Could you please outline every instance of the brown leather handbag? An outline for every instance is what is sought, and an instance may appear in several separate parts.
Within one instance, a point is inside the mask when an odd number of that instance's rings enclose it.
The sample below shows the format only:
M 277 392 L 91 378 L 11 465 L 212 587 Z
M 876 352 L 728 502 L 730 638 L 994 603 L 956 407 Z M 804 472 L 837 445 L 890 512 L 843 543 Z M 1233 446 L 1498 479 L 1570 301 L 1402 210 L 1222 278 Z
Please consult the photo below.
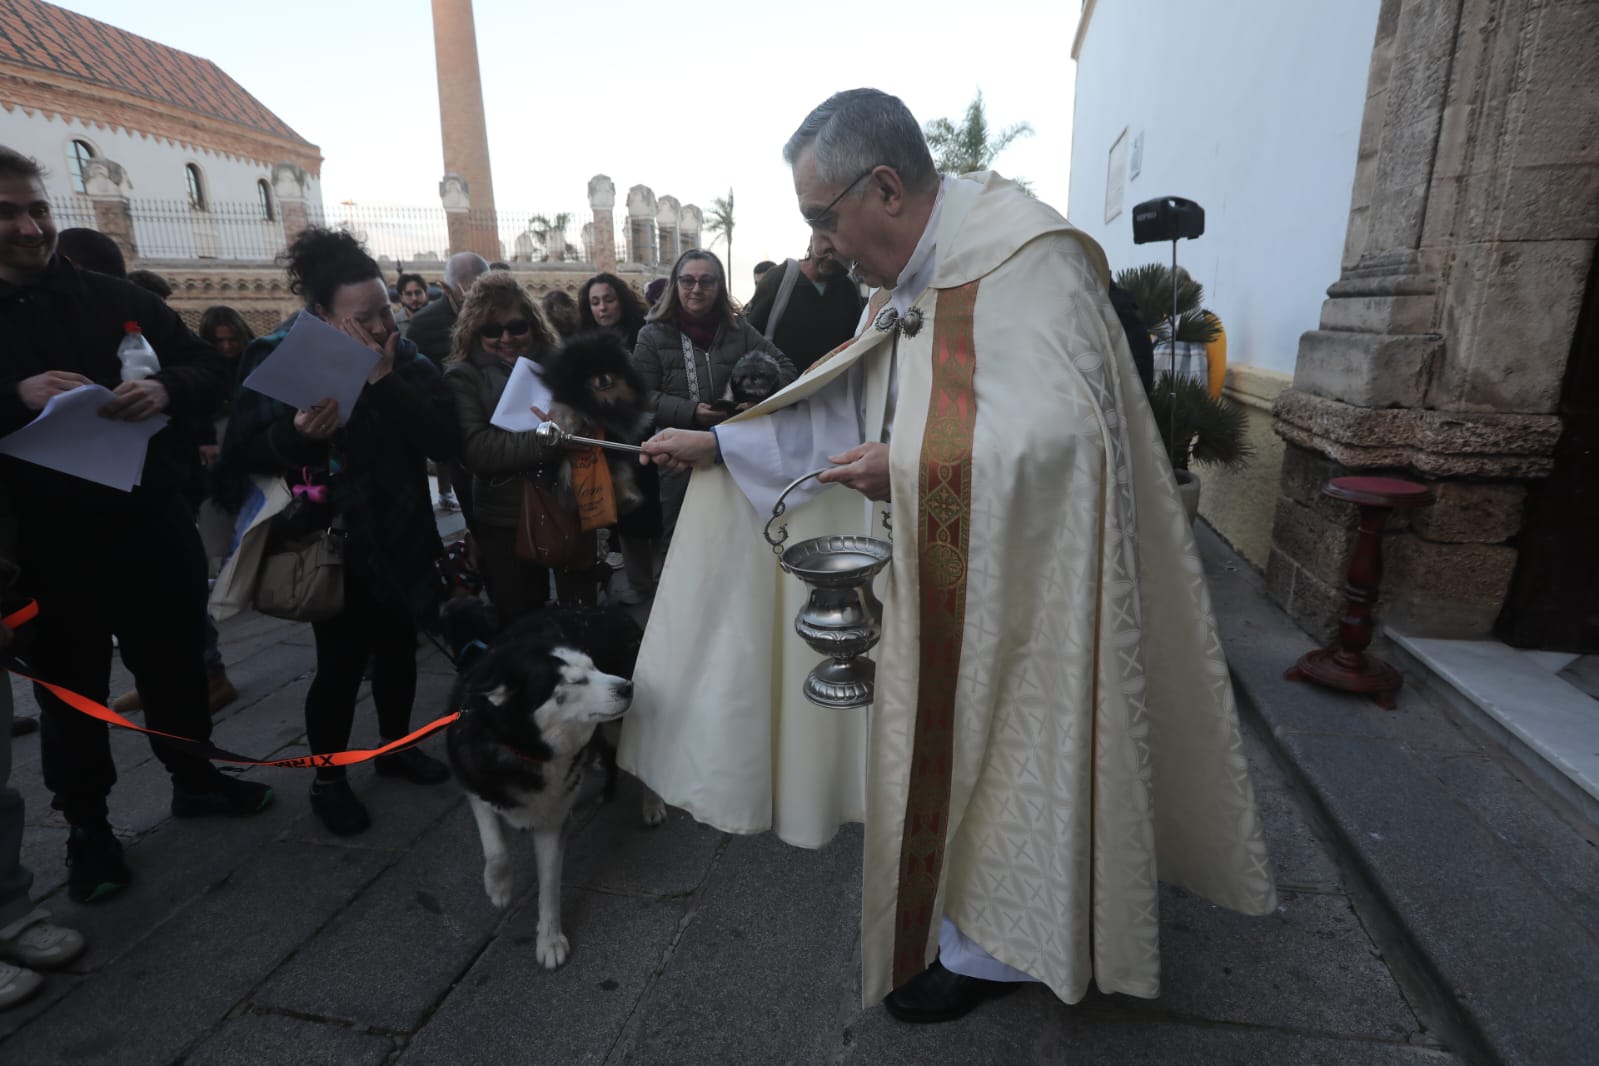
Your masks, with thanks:
M 582 532 L 577 514 L 568 512 L 560 506 L 555 493 L 532 478 L 524 478 L 515 545 L 517 558 L 547 567 L 576 571 L 585 571 L 593 568 L 596 562 L 597 539 L 594 532 Z

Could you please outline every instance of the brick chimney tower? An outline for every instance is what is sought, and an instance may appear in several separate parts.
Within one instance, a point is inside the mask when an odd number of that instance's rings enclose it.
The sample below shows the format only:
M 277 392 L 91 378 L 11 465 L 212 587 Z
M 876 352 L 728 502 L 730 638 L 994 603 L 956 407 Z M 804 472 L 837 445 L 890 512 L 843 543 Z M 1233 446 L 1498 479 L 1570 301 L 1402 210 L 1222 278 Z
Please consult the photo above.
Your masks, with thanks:
M 463 178 L 470 202 L 469 223 L 464 234 L 452 215 L 450 252 L 472 250 L 491 260 L 501 258 L 496 219 L 487 134 L 471 0 L 432 0 L 432 5 L 445 175 Z

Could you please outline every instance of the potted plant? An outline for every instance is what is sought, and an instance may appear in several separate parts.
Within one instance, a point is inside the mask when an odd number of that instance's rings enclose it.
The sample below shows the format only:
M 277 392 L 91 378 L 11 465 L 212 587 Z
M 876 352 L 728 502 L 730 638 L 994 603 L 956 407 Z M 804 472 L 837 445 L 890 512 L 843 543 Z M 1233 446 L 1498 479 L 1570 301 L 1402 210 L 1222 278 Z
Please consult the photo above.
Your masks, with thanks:
M 1167 372 L 1161 374 L 1148 397 L 1189 518 L 1193 521 L 1198 511 L 1200 485 L 1198 477 L 1189 469 L 1190 463 L 1214 464 L 1232 469 L 1245 465 L 1254 451 L 1246 436 L 1247 417 L 1243 409 L 1224 397 L 1212 397 L 1203 382 L 1191 377 L 1174 376 Z

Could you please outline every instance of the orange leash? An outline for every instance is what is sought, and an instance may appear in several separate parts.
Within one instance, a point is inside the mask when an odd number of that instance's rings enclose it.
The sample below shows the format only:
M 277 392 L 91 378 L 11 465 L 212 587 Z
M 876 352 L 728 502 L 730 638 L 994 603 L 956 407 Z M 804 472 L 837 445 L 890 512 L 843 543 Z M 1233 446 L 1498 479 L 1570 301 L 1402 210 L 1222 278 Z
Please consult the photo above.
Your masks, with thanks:
M 460 716 L 460 712 L 452 712 L 417 729 L 406 736 L 377 748 L 307 755 L 283 759 L 258 759 L 239 755 L 220 748 L 210 741 L 180 736 L 137 725 L 110 708 L 72 690 L 34 677 L 13 659 L 0 660 L 0 667 L 41 687 L 75 710 L 112 725 L 163 738 L 169 745 L 211 760 L 253 766 L 288 767 L 331 767 L 352 765 L 407 748 L 455 722 Z M 40 614 L 37 602 L 31 602 L 26 606 L 0 619 L 0 624 L 14 628 L 34 619 Z

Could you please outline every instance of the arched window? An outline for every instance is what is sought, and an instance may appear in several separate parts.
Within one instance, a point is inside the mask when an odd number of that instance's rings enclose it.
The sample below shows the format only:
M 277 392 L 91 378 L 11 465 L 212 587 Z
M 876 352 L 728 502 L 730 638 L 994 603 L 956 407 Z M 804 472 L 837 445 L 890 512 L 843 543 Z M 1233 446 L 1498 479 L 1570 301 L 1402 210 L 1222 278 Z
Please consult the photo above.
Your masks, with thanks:
M 87 173 L 88 163 L 95 158 L 95 152 L 91 145 L 82 140 L 72 140 L 69 145 L 68 160 L 74 191 L 87 194 Z
M 185 166 L 188 195 L 191 209 L 199 211 L 206 211 L 208 207 L 204 186 L 203 176 L 197 164 L 190 163 Z
M 258 201 L 262 220 L 270 222 L 275 220 L 275 211 L 271 187 L 266 180 L 262 179 L 257 182 Z

